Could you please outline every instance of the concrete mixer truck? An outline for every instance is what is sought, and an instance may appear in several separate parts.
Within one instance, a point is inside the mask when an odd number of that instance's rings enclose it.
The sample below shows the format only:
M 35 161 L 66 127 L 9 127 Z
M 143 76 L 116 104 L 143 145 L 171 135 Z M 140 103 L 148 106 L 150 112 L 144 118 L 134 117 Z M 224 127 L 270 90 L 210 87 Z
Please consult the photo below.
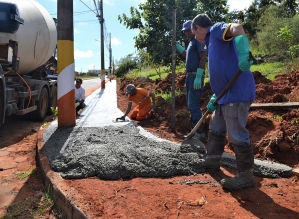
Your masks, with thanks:
M 36 1 L 14 0 L 0 0 L 0 126 L 5 122 L 5 118 L 12 115 L 23 115 L 28 114 L 31 120 L 36 121 L 42 121 L 46 115 L 52 113 L 51 107 L 56 108 L 57 102 L 57 80 L 48 77 L 49 69 L 55 69 L 56 62 L 55 55 L 57 40 L 57 31 L 55 22 L 47 10 Z

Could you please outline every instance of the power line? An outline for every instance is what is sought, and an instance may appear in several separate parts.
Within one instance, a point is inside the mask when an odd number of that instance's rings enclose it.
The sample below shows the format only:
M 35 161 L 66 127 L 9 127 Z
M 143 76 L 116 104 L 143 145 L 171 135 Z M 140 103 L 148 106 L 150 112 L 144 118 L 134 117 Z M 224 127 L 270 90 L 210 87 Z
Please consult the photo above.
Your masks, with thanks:
M 93 11 L 95 10 L 93 10 L 81 0 L 80 1 L 93 12 L 97 15 L 98 14 Z
M 74 16 L 79 15 L 86 14 L 84 13 L 94 12 L 94 10 L 89 10 L 85 11 L 73 12 L 74 14 Z M 57 13 L 50 13 L 50 15 L 57 15 Z
M 99 13 L 95 0 L 93 0 L 94 2 L 95 7 L 97 12 L 97 15 L 99 15 Z

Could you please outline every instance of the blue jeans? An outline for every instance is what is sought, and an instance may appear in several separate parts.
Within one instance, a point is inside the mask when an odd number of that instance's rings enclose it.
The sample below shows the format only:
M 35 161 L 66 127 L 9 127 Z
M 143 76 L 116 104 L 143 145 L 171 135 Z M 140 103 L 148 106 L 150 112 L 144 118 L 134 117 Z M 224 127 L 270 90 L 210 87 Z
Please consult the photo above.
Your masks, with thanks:
M 81 109 L 85 108 L 86 106 L 87 105 L 83 102 L 84 103 L 80 103 L 76 108 L 76 112 L 77 112 Z M 77 100 L 75 100 L 75 103 L 80 102 Z
M 210 120 L 209 129 L 213 132 L 220 135 L 228 135 L 228 141 L 233 144 L 241 145 L 245 143 L 250 144 L 249 136 L 249 132 L 246 128 L 247 118 L 249 110 L 251 104 L 251 100 L 247 102 L 240 102 L 236 103 L 224 104 L 219 105 L 215 112 L 214 111 Z
M 190 113 L 190 121 L 195 124 L 201 119 L 202 115 L 202 114 L 200 107 L 200 101 L 202 90 L 202 89 L 195 90 L 194 87 L 194 82 L 196 75 L 197 74 L 187 74 L 186 77 L 186 96 L 187 106 Z M 202 77 L 202 86 L 203 88 L 204 81 L 204 77 Z

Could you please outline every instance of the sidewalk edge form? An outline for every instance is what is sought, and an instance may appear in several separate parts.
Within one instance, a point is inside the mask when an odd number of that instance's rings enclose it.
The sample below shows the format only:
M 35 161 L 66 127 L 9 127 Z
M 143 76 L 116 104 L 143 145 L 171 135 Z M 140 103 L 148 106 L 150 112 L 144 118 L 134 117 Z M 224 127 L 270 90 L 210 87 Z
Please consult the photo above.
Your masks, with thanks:
M 63 180 L 58 173 L 55 173 L 55 172 L 51 170 L 49 162 L 47 156 L 40 152 L 40 151 L 44 144 L 43 135 L 45 128 L 45 127 L 38 132 L 38 136 L 36 150 L 36 161 L 37 165 L 40 169 L 42 177 L 42 180 L 46 191 L 50 194 L 53 201 L 56 206 L 66 214 L 68 218 L 75 219 L 88 219 L 88 217 L 76 206 L 73 203 L 61 189 L 59 186 L 59 182 Z

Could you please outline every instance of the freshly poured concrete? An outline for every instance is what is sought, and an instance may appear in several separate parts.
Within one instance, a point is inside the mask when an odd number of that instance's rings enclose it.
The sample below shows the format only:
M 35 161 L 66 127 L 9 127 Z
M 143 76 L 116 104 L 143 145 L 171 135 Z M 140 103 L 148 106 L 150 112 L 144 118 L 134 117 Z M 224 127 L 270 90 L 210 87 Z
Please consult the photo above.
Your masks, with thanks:
M 187 145 L 176 144 L 156 137 L 131 121 L 125 122 L 113 123 L 112 120 L 124 114 L 117 108 L 116 81 L 113 81 L 106 84 L 106 88 L 97 90 L 91 95 L 86 100 L 87 107 L 77 121 L 77 125 L 72 128 L 57 128 L 57 122 L 54 122 L 43 132 L 44 146 L 42 150 L 47 156 L 50 162 L 51 168 L 65 178 L 80 178 L 96 176 L 102 179 L 112 179 L 142 177 L 168 177 L 178 175 L 187 175 L 199 173 L 199 165 L 203 160 L 203 154 L 200 154 L 197 149 Z M 255 160 L 254 174 L 259 176 L 268 177 L 286 177 L 292 175 L 292 168 L 281 164 L 270 162 Z M 236 169 L 234 156 L 224 153 L 221 164 Z

